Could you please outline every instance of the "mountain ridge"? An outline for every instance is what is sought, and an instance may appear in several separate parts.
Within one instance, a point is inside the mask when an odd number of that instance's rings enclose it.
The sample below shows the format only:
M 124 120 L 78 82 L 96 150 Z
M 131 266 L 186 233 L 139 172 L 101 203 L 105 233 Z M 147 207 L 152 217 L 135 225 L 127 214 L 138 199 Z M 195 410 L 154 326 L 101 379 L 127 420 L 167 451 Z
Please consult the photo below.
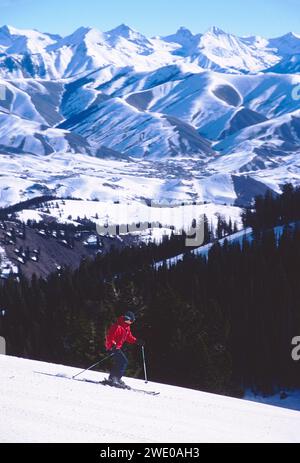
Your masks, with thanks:
M 279 37 L 267 39 L 258 36 L 242 37 L 226 32 L 216 26 L 212 26 L 206 32 L 194 34 L 188 29 L 183 26 L 175 33 L 168 36 L 158 36 L 150 38 L 122 23 L 121 25 L 104 33 L 93 27 L 80 27 L 69 35 L 62 37 L 58 34 L 43 33 L 36 30 L 20 29 L 5 25 L 0 28 L 0 48 L 6 57 L 11 56 L 19 63 L 12 68 L 5 68 L 5 59 L 1 58 L 1 72 L 3 77 L 7 77 L 11 73 L 14 77 L 23 76 L 26 71 L 16 57 L 28 54 L 37 55 L 44 66 L 38 70 L 37 63 L 34 59 L 32 64 L 36 66 L 34 77 L 61 78 L 72 77 L 75 70 L 62 65 L 61 61 L 78 60 L 83 47 L 87 47 L 85 60 L 92 60 L 95 66 L 103 64 L 103 60 L 115 65 L 117 61 L 123 65 L 135 65 L 140 69 L 146 69 L 158 67 L 178 60 L 196 64 L 200 68 L 237 73 L 243 73 L 263 71 L 278 64 L 280 60 L 285 59 L 299 49 L 300 35 L 291 32 Z M 100 55 L 104 55 L 94 62 L 95 54 Z M 153 64 L 147 57 L 156 58 Z M 109 50 L 114 52 L 112 56 L 107 55 Z M 83 68 L 82 72 L 86 71 L 86 62 Z M 161 60 L 155 55 L 161 54 Z M 80 46 L 80 50 L 75 49 Z

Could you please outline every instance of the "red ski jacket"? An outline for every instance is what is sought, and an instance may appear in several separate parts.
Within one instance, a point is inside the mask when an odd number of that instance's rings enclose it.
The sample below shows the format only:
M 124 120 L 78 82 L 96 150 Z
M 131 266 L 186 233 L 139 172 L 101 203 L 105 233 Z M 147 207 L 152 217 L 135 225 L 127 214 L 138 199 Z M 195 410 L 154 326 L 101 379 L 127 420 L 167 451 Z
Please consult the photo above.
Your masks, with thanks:
M 124 343 L 127 342 L 131 344 L 136 344 L 137 338 L 133 336 L 130 329 L 130 325 L 126 323 L 123 316 L 118 318 L 117 322 L 112 325 L 108 331 L 106 338 L 105 345 L 107 350 L 111 350 L 113 346 L 117 348 L 117 349 L 121 349 Z

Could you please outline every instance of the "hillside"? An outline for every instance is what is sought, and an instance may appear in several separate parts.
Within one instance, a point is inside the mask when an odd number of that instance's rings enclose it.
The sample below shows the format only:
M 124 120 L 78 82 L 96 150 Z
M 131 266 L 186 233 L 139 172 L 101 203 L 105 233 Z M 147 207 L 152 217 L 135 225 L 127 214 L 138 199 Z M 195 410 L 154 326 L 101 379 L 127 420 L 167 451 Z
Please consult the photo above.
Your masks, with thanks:
M 222 396 L 204 393 L 198 391 L 160 384 L 150 383 L 146 385 L 143 381 L 127 378 L 127 384 L 138 388 L 159 391 L 160 395 L 155 397 L 129 391 L 111 389 L 103 386 L 44 375 L 37 373 L 62 374 L 71 376 L 80 371 L 74 368 L 26 360 L 0 355 L 0 406 L 1 410 L 0 427 L 0 442 L 102 442 L 109 443 L 210 442 L 300 442 L 299 432 L 300 416 L 299 412 Z M 104 378 L 103 373 L 89 372 L 82 377 L 97 380 Z

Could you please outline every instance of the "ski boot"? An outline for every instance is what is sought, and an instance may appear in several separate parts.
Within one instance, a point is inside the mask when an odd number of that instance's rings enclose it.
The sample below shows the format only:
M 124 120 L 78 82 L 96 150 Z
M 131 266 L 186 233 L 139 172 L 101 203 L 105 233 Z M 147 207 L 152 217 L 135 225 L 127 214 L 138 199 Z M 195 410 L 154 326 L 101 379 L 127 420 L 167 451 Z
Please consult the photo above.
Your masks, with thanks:
M 124 389 L 131 389 L 130 386 L 126 385 L 126 383 L 120 379 L 118 379 L 118 381 L 119 387 L 120 387 Z
M 109 376 L 109 378 L 105 380 L 107 384 L 113 387 L 120 387 L 119 385 L 119 381 L 117 377 L 111 376 Z

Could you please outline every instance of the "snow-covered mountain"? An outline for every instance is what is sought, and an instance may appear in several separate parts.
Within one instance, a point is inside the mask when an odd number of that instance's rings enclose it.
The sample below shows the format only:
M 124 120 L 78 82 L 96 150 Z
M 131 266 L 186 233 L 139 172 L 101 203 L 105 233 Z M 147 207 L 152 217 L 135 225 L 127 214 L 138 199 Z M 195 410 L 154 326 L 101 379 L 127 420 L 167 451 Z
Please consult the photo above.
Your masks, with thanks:
M 289 55 L 285 58 L 284 58 L 277 64 L 275 66 L 268 69 L 264 72 L 269 72 L 287 74 L 299 74 L 300 70 L 300 47 L 298 47 L 297 52 L 294 53 L 296 54 Z
M 293 32 L 290 32 L 280 37 L 271 39 L 268 41 L 270 47 L 276 49 L 279 55 L 284 56 L 285 56 L 291 55 L 299 53 L 300 43 L 300 34 L 297 34 Z
M 0 28 L 1 74 L 4 78 L 23 77 L 29 77 L 53 79 L 71 77 L 108 65 L 114 65 L 119 67 L 132 66 L 137 70 L 157 69 L 162 66 L 177 62 L 195 63 L 199 70 L 203 68 L 232 73 L 248 72 L 253 73 L 267 69 L 275 65 L 282 59 L 299 52 L 300 35 L 290 33 L 278 38 L 266 39 L 259 37 L 239 37 L 224 31 L 216 27 L 212 27 L 205 33 L 194 34 L 182 26 L 175 34 L 165 37 L 159 37 L 149 38 L 123 24 L 107 32 L 102 32 L 92 27 L 81 27 L 71 34 L 65 37 L 53 34 L 39 32 L 35 30 L 22 30 L 6 25 Z
M 70 153 L 75 153 L 79 151 L 83 153 L 90 154 L 91 150 L 89 145 L 84 138 L 65 130 L 50 128 L 36 122 L 22 119 L 16 115 L 3 113 L 0 110 L 0 148 L 2 153 L 20 153 L 41 155 L 45 155 L 60 151 L 66 151 Z
M 121 25 L 115 29 L 104 33 L 94 28 L 88 27 L 81 27 L 71 34 L 65 37 L 61 37 L 57 35 L 43 34 L 33 30 L 19 30 L 9 26 L 3 26 L 0 30 L 0 75 L 6 78 L 32 77 L 37 78 L 54 79 L 74 77 L 107 65 L 122 66 L 133 66 L 138 70 L 147 70 L 156 68 L 176 61 L 176 57 L 172 56 L 172 51 L 176 48 L 176 44 L 169 44 L 159 39 L 149 39 L 125 25 Z
M 0 443 L 51 442 L 137 443 L 220 442 L 299 442 L 300 415 L 298 411 L 285 409 L 273 406 L 166 385 L 128 378 L 125 381 L 132 387 L 160 392 L 159 396 L 152 396 L 127 390 L 122 390 L 87 382 L 73 381 L 69 379 L 81 370 L 74 368 L 4 356 L 0 356 L 0 405 L 1 409 L 0 428 Z M 93 381 L 101 381 L 106 375 L 96 372 L 87 372 L 81 377 Z
M 164 40 L 170 43 L 176 43 L 180 45 L 180 49 L 173 53 L 188 58 L 203 68 L 219 71 L 240 72 L 254 72 L 262 70 L 278 62 L 278 58 L 273 50 L 269 49 L 267 40 L 262 47 L 258 40 L 243 39 L 231 34 L 229 34 L 217 27 L 213 27 L 204 34 L 193 35 L 190 31 L 184 28 L 180 28 L 176 34 L 164 38 Z
M 43 33 L 36 30 L 18 29 L 11 26 L 6 25 L 0 28 L 0 37 L 1 51 L 6 53 L 10 55 L 19 55 L 28 53 L 33 54 L 42 53 L 50 45 L 56 42 L 62 38 L 58 35 Z
M 300 84 L 299 66 L 300 36 L 292 33 L 271 40 L 256 36 L 238 37 L 213 26 L 208 32 L 195 34 L 183 27 L 170 36 L 148 38 L 124 24 L 107 32 L 88 27 L 81 27 L 66 37 L 30 30 L 20 30 L 10 26 L 0 27 L 0 153 L 14 156 L 16 169 L 23 165 L 16 157 L 27 156 L 27 164 L 36 167 L 31 155 L 52 156 L 55 183 L 51 187 L 52 191 L 63 191 L 59 169 L 69 156 L 75 169 L 66 171 L 72 177 L 72 189 L 85 198 L 87 189 L 101 199 L 102 186 L 98 192 L 93 188 L 74 186 L 74 174 L 78 175 L 80 162 L 89 166 L 89 177 L 99 178 L 97 158 L 102 158 L 100 175 L 104 177 L 114 170 L 117 178 L 123 178 L 125 163 L 130 166 L 129 170 L 148 179 L 148 200 L 157 188 L 152 188 L 152 180 L 160 184 L 164 174 L 164 185 L 160 191 L 159 198 L 166 191 L 178 199 L 208 200 L 227 201 L 232 204 L 242 197 L 250 201 L 255 193 L 269 187 L 277 191 L 285 180 L 299 183 L 300 121 L 300 100 L 294 91 Z M 35 190 L 40 173 L 39 169 L 27 172 L 25 187 L 9 194 L 1 192 L 1 197 L 26 198 L 27 192 Z M 10 174 L 4 170 L 8 163 L 3 163 L 1 183 L 11 191 Z M 25 174 L 20 170 L 15 176 L 22 184 Z M 95 160 L 82 161 L 82 155 L 92 156 Z M 118 168 L 111 167 L 111 159 L 119 161 Z M 115 184 L 111 191 L 115 197 L 116 189 Z

